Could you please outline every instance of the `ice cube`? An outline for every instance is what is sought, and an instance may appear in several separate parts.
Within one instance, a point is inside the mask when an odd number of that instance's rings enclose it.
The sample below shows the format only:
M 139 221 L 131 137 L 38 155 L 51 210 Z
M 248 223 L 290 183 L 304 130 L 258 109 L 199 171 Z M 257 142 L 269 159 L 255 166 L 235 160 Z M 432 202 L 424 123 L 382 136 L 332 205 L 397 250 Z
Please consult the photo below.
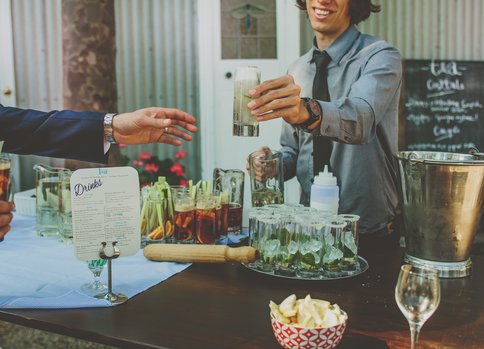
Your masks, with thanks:
M 327 250 L 323 258 L 323 263 L 331 263 L 343 257 L 343 252 L 336 248 L 332 246 L 330 246 Z
M 352 234 L 351 233 L 347 233 L 343 235 L 342 243 L 354 254 L 357 254 L 357 246 L 354 239 Z
M 267 257 L 271 257 L 276 255 L 277 254 L 280 247 L 280 241 L 276 239 L 270 239 L 272 240 L 267 240 L 264 245 L 264 255 Z
M 298 246 L 297 242 L 293 241 L 291 241 L 288 246 L 287 248 L 289 253 L 292 254 L 296 254 L 298 250 Z

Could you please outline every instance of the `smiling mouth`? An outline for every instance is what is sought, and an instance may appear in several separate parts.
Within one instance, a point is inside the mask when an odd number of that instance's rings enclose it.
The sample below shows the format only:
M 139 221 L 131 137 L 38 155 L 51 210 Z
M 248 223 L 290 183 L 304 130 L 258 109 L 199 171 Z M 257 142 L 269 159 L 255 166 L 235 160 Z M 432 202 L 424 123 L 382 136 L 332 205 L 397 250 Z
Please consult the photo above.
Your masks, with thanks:
M 332 11 L 326 10 L 315 8 L 313 8 L 314 12 L 317 16 L 326 16 L 332 13 Z

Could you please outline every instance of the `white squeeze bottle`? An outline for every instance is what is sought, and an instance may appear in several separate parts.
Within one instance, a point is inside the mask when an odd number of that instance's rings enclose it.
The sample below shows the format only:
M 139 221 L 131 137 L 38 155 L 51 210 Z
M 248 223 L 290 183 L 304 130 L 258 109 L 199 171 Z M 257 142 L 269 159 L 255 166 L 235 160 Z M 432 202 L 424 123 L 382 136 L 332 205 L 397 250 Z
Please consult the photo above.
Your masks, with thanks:
M 320 210 L 329 214 L 338 214 L 339 194 L 339 188 L 337 184 L 337 179 L 332 173 L 327 171 L 327 167 L 325 164 L 324 172 L 319 172 L 319 174 L 314 177 L 314 181 L 311 187 L 310 207 Z

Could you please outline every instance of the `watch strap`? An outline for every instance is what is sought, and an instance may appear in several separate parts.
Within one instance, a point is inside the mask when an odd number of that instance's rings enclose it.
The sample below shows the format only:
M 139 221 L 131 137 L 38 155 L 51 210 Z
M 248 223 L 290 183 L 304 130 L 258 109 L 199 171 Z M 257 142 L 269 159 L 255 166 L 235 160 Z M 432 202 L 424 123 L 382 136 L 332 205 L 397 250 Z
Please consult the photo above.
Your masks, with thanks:
M 309 118 L 303 122 L 296 125 L 304 130 L 308 132 L 310 132 L 311 131 L 307 128 L 316 122 L 321 120 L 322 114 L 321 108 L 316 100 L 310 98 L 304 97 L 300 99 L 302 99 L 309 114 Z
M 114 139 L 113 132 L 112 124 L 113 118 L 118 114 L 114 113 L 107 113 L 104 117 L 104 123 L 103 121 L 104 131 L 104 137 L 105 141 L 110 143 L 113 144 L 117 144 L 116 140 Z

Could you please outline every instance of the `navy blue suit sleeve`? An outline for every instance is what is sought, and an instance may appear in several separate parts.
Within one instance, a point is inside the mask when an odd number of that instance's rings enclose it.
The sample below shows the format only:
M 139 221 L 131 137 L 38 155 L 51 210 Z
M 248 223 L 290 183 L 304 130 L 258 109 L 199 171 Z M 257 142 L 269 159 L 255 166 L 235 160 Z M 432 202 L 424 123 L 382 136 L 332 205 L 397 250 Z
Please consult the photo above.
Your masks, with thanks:
M 73 159 L 101 163 L 107 163 L 107 158 L 103 149 L 103 125 L 104 113 L 92 112 L 77 112 L 69 110 L 44 112 L 34 110 L 6 107 L 0 104 L 0 140 L 5 141 L 3 151 L 8 153 L 27 154 Z

